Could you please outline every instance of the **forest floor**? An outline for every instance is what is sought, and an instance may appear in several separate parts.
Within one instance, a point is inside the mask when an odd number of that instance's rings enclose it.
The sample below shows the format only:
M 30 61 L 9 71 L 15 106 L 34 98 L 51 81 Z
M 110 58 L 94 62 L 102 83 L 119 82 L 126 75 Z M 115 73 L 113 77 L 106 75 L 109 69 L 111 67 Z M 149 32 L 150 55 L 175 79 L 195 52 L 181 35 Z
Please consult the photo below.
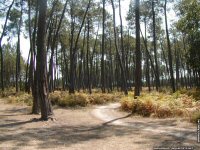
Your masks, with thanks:
M 67 149 L 74 150 L 149 150 L 157 149 L 155 150 L 163 149 L 170 150 L 170 148 L 179 149 L 184 146 L 191 149 L 200 149 L 200 143 L 197 143 L 197 125 L 189 123 L 183 119 L 174 118 L 168 119 L 143 118 L 138 116 L 130 116 L 128 113 L 122 112 L 118 109 L 119 105 L 118 103 L 114 103 L 101 106 L 92 106 L 78 109 L 54 108 L 54 110 L 56 121 L 49 121 L 45 122 L 33 120 L 33 118 L 39 118 L 39 115 L 30 115 L 30 107 L 5 103 L 3 99 L 0 99 L 0 150 L 34 150 L 42 149 L 63 150 Z

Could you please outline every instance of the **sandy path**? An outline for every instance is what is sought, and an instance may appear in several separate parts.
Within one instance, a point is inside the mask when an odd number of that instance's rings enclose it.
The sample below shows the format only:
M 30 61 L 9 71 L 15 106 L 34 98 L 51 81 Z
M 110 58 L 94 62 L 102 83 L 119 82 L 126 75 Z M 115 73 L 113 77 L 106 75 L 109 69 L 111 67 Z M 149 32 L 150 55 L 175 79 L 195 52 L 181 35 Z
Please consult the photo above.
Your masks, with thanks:
M 104 121 L 108 124 L 122 126 L 132 127 L 142 131 L 146 131 L 152 133 L 160 133 L 173 136 L 180 138 L 184 138 L 188 140 L 193 140 L 194 142 L 197 138 L 197 131 L 196 127 L 192 124 L 185 122 L 181 122 L 174 119 L 157 119 L 143 118 L 137 117 L 139 118 L 128 118 L 132 115 L 120 112 L 116 112 L 119 110 L 120 104 L 121 103 L 113 103 L 115 104 L 111 104 L 103 106 L 97 106 L 92 112 L 93 115 L 100 119 Z M 171 124 L 167 123 L 171 120 Z M 175 124 L 172 122 L 176 122 Z
M 116 108 L 107 108 L 104 106 L 91 107 L 80 109 L 68 109 L 54 108 L 54 111 L 57 121 L 53 122 L 52 121 L 44 122 L 38 122 L 30 121 L 34 118 L 38 118 L 41 116 L 35 115 L 29 115 L 30 108 L 26 106 L 13 105 L 5 104 L 2 99 L 0 102 L 0 150 L 34 150 L 38 149 L 59 150 L 127 150 L 151 150 L 155 147 L 162 146 L 168 147 L 179 146 L 193 146 L 197 149 L 200 149 L 198 144 L 191 138 L 180 137 L 158 132 L 156 133 L 141 129 L 146 127 L 145 122 L 149 121 L 147 125 L 156 128 L 159 126 L 169 125 L 184 128 L 190 125 L 186 123 L 179 125 L 175 121 L 169 120 L 162 120 L 158 123 L 154 121 L 147 120 L 139 117 L 137 118 L 128 117 L 120 120 L 119 117 L 128 115 L 127 114 L 116 110 Z M 104 120 L 95 114 L 93 113 L 96 111 L 102 113 L 108 114 L 106 120 Z M 131 125 L 136 118 L 137 120 L 137 124 Z M 117 118 L 119 119 L 116 122 L 110 121 Z M 189 128 L 191 129 L 195 129 L 195 125 Z M 114 124 L 117 122 L 121 124 L 118 125 Z

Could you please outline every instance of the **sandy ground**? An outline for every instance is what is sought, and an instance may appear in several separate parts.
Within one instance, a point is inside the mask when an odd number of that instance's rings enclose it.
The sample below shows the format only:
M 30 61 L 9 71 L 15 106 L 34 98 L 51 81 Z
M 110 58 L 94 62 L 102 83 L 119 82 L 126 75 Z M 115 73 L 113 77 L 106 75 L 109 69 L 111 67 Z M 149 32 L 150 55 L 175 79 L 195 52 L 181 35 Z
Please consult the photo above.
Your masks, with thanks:
M 94 106 L 78 109 L 72 109 L 54 108 L 54 110 L 56 121 L 41 122 L 31 120 L 34 118 L 39 118 L 39 115 L 29 115 L 30 108 L 26 106 L 14 105 L 5 104 L 3 100 L 0 100 L 0 150 L 34 150 L 38 149 L 61 150 L 111 150 L 150 150 L 157 149 L 188 148 L 193 148 L 197 150 L 200 149 L 200 143 L 197 143 L 196 136 L 197 138 L 196 126 L 179 119 L 160 119 L 142 118 L 136 116 L 132 117 L 128 114 L 118 110 L 119 104 L 111 104 L 103 106 Z

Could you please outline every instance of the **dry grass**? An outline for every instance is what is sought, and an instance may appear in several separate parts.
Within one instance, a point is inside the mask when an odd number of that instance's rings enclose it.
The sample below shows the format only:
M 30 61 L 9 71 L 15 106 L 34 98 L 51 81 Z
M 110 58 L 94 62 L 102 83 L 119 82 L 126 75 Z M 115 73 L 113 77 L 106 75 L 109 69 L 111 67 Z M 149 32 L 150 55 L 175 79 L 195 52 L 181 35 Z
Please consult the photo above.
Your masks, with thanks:
M 128 96 L 123 96 L 123 94 L 119 92 L 102 94 L 97 90 L 90 94 L 83 92 L 84 91 L 74 94 L 70 95 L 65 91 L 56 91 L 49 94 L 49 98 L 53 105 L 57 105 L 63 107 L 85 107 L 89 105 L 96 105 L 120 101 L 121 103 L 121 109 L 128 112 L 133 112 L 134 114 L 138 114 L 147 117 L 167 118 L 168 117 L 189 117 L 192 122 L 196 122 L 200 117 L 200 89 L 194 89 L 188 90 L 182 89 L 172 94 L 165 92 L 153 92 L 149 93 L 146 91 L 142 93 L 140 97 L 135 101 L 133 97 L 134 93 L 130 92 Z M 9 89 L 2 93 L 1 92 L 1 97 L 6 99 L 10 103 L 16 103 L 25 104 L 31 106 L 32 104 L 32 96 L 28 94 L 23 92 L 15 93 L 15 89 Z
M 197 115 L 193 116 L 194 112 L 198 112 L 200 119 L 200 111 L 199 113 L 200 107 L 199 102 L 197 102 L 195 98 L 191 95 L 186 94 L 181 91 L 178 91 L 173 94 L 165 93 L 152 92 L 150 93 L 146 92 L 142 93 L 140 97 L 139 96 L 136 100 L 133 98 L 133 94 L 128 96 L 129 97 L 123 97 L 121 100 L 121 108 L 122 110 L 131 112 L 135 114 L 141 115 L 145 117 L 150 117 L 148 116 L 161 118 L 174 117 L 188 117 L 191 119 L 189 120 L 194 120 L 195 116 L 199 116 Z
M 186 95 L 191 96 L 197 101 L 199 101 L 200 99 L 200 89 L 198 88 L 193 88 L 189 90 L 185 89 L 180 89 L 180 93 L 183 94 L 188 94 Z
M 54 92 L 49 94 L 49 98 L 53 105 L 57 105 L 63 107 L 85 107 L 92 104 L 93 105 L 105 104 L 106 103 L 119 101 L 121 96 L 124 94 L 118 93 L 109 93 L 103 94 L 97 91 L 93 92 L 95 93 L 90 94 L 83 92 L 81 92 L 73 94 L 70 95 L 67 91 L 56 91 Z M 8 103 L 21 103 L 26 104 L 30 106 L 32 105 L 32 96 L 33 95 L 22 92 L 15 93 L 15 89 L 11 89 L 9 90 L 4 91 L 6 92 L 1 93 L 1 97 L 7 100 Z
M 50 101 L 51 99 L 52 104 L 64 107 L 75 107 L 79 106 L 84 107 L 91 104 L 97 104 L 95 105 L 104 104 L 110 102 L 112 102 L 119 101 L 122 94 L 118 93 L 112 93 L 114 94 L 106 93 L 108 94 L 96 93 L 98 92 L 90 94 L 82 92 L 74 94 L 68 94 L 68 92 L 60 91 L 55 91 L 55 92 L 50 94 L 49 97 Z
M 22 92 L 18 92 L 20 93 L 16 93 L 12 95 L 4 97 L 7 101 L 9 103 L 21 104 L 25 104 L 29 106 L 32 106 L 33 98 L 32 100 L 32 95 Z

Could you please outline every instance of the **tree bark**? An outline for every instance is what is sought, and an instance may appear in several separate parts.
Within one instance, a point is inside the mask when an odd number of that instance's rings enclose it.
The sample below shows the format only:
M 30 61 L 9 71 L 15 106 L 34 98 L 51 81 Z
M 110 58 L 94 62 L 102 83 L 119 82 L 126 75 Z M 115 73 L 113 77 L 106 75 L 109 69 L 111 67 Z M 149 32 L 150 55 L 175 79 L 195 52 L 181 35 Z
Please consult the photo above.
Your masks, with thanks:
M 121 71 L 122 77 L 123 82 L 125 83 L 126 77 L 125 79 L 125 74 L 122 62 L 121 60 L 119 51 L 117 41 L 116 25 L 115 16 L 115 8 L 113 0 L 111 0 L 113 13 L 113 21 L 114 35 L 115 47 L 116 51 L 117 59 L 118 60 Z M 124 94 L 127 95 L 128 95 L 128 91 L 126 87 L 124 90 Z
M 105 46 L 105 16 L 106 18 L 105 13 L 105 0 L 103 0 L 103 15 L 102 30 L 102 45 L 101 49 L 102 47 L 101 54 L 101 85 L 102 93 L 105 93 L 105 64 L 104 60 Z
M 155 69 L 156 73 L 155 71 L 156 75 L 155 77 L 156 81 L 156 90 L 158 91 L 160 87 L 160 81 L 159 77 L 160 77 L 159 73 L 158 62 L 157 58 L 157 54 L 156 39 L 157 41 L 156 36 L 156 28 L 155 15 L 155 11 L 154 4 L 155 6 L 154 0 L 152 0 L 152 6 L 153 20 L 153 41 L 154 53 L 155 65 Z
M 32 114 L 39 114 L 40 109 L 39 106 L 38 90 L 38 83 L 37 76 L 37 72 L 35 64 L 36 60 L 35 55 L 36 57 L 36 35 L 38 20 L 37 22 L 38 18 L 39 0 L 37 0 L 35 11 L 35 19 L 36 17 L 34 24 L 33 34 L 32 37 L 33 47 L 32 52 L 33 50 L 32 55 L 33 53 L 32 60 L 33 58 L 32 67 L 32 71 L 33 77 L 31 85 L 33 99 Z
M 7 23 L 10 13 L 12 7 L 14 3 L 14 0 L 13 0 L 10 6 L 9 7 L 8 12 L 7 10 L 6 18 L 4 24 L 2 33 L 0 39 L 0 48 L 1 62 L 1 88 L 3 92 L 4 90 L 4 61 L 3 56 L 2 41 L 6 30 L 7 24 Z
M 46 20 L 47 4 L 47 0 L 39 0 L 39 16 L 38 23 L 37 42 L 37 72 L 38 88 L 39 92 L 38 94 L 40 102 L 41 112 L 41 120 L 48 120 L 49 118 L 49 116 L 53 115 L 53 111 L 52 108 L 51 103 L 48 98 L 49 91 L 48 91 L 47 72 L 46 52 Z
M 89 0 L 87 7 L 85 11 L 81 25 L 79 29 L 78 34 L 75 41 L 74 48 L 72 43 L 71 45 L 70 56 L 70 79 L 69 92 L 70 94 L 75 93 L 75 77 L 76 73 L 75 75 L 76 62 L 77 48 L 80 35 L 81 32 L 84 25 L 85 19 L 89 9 L 90 8 L 91 0 Z
M 21 71 L 20 64 L 20 55 L 21 57 L 20 50 L 20 40 L 21 40 L 20 36 L 21 32 L 22 20 L 22 7 L 23 3 L 22 5 L 22 0 L 20 2 L 21 11 L 20 12 L 20 18 L 18 26 L 18 38 L 17 47 L 17 51 L 16 55 L 17 53 L 16 60 L 16 92 L 20 91 L 19 90 L 18 85 L 19 85 L 18 81 L 20 76 L 20 71 L 21 73 L 20 69 Z
M 125 93 L 127 93 L 128 89 L 127 91 L 127 73 L 125 65 L 125 51 L 124 46 L 123 31 L 123 25 L 121 13 L 121 0 L 119 0 L 119 9 L 120 23 L 120 27 L 121 41 L 121 48 L 122 58 L 122 62 L 124 70 L 124 72 L 123 74 L 122 72 L 122 77 L 123 79 L 123 75 L 124 73 L 125 78 L 123 82 L 123 90 L 126 91 Z
M 136 0 L 135 7 L 135 14 L 136 18 L 135 16 L 136 24 L 136 53 L 135 51 L 136 57 L 136 63 L 135 78 L 135 89 L 134 98 L 137 98 L 137 96 L 140 96 L 141 82 L 141 57 L 140 42 L 140 10 L 139 8 L 140 4 L 140 0 Z
M 167 14 L 166 10 L 167 0 L 165 0 L 164 13 L 165 11 L 165 18 L 166 32 L 167 38 L 168 52 L 169 66 L 170 75 L 171 79 L 171 87 L 173 92 L 175 92 L 175 84 L 173 70 L 172 59 L 172 55 L 170 42 L 168 28 L 167 18 Z

